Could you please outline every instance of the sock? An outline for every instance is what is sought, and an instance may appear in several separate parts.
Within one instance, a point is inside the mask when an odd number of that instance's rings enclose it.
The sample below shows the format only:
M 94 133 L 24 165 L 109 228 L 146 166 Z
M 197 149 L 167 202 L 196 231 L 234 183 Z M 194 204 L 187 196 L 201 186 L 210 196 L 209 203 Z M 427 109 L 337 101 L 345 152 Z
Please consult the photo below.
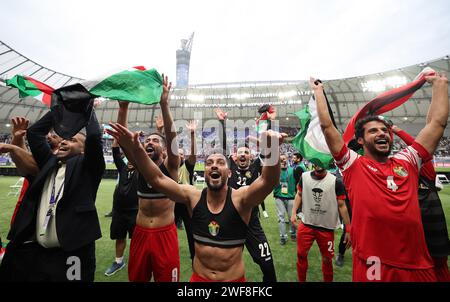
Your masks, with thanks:
M 116 256 L 115 261 L 115 262 L 119 264 L 121 264 L 123 261 L 123 256 L 118 258 Z

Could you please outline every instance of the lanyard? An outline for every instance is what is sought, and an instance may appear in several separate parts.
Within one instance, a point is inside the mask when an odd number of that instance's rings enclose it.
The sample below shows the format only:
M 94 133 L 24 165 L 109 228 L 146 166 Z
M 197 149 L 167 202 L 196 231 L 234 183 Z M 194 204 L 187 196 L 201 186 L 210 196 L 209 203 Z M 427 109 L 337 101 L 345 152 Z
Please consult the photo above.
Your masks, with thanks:
M 58 168 L 55 172 L 53 179 L 52 185 L 52 189 L 50 198 L 49 203 L 49 210 L 48 210 L 41 230 L 40 235 L 41 236 L 45 235 L 48 225 L 50 220 L 53 215 L 53 208 L 55 207 L 56 203 L 57 202 L 63 187 L 64 187 L 64 180 L 62 183 L 59 188 L 56 197 L 55 194 L 56 178 L 58 170 Z

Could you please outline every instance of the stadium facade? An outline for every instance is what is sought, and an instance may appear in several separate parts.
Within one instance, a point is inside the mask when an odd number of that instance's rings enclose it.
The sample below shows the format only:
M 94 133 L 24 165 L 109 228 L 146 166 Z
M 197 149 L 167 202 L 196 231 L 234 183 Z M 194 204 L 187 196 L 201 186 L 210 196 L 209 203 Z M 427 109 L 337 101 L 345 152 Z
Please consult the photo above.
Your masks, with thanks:
M 307 80 L 287 81 L 241 82 L 227 83 L 216 83 L 197 85 L 177 85 L 171 96 L 171 104 L 174 120 L 187 120 L 201 117 L 205 120 L 215 119 L 214 108 L 220 107 L 229 112 L 229 118 L 244 121 L 255 118 L 260 105 L 270 103 L 277 107 L 280 126 L 298 128 L 298 121 L 294 114 L 308 103 L 312 94 Z M 343 129 L 353 114 L 366 103 L 383 91 L 403 85 L 411 81 L 427 66 L 439 71 L 450 73 L 450 58 L 448 55 L 438 59 L 398 69 L 367 75 L 342 79 L 324 80 L 325 87 L 338 127 Z M 81 78 L 67 75 L 42 66 L 19 53 L 4 43 L 0 42 L 0 133 L 10 132 L 7 128 L 11 116 L 25 116 L 32 122 L 38 120 L 47 110 L 43 104 L 31 98 L 20 99 L 16 88 L 5 87 L 4 80 L 18 74 L 28 75 L 55 88 L 79 82 Z M 408 102 L 385 115 L 398 125 L 414 135 L 423 127 L 431 98 L 431 87 L 425 84 Z M 154 117 L 160 114 L 159 105 L 146 106 L 132 103 L 130 107 L 129 120 L 130 128 L 145 129 L 154 128 Z M 105 101 L 97 109 L 97 116 L 102 124 L 116 119 L 118 104 L 114 102 Z M 446 129 L 445 136 L 450 136 L 450 130 Z

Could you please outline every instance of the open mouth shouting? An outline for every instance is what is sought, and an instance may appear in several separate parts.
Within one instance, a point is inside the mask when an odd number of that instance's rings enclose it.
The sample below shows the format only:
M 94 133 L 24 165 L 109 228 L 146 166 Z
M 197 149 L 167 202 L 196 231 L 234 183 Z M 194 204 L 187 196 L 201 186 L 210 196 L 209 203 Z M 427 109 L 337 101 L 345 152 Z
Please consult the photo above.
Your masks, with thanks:
M 149 146 L 146 147 L 146 151 L 149 156 L 153 155 L 154 151 L 153 147 L 149 145 Z
M 377 144 L 379 146 L 387 146 L 389 145 L 387 139 L 383 138 L 380 138 L 375 140 L 375 144 Z
M 59 153 L 63 153 L 69 151 L 69 147 L 66 145 L 60 145 L 60 147 L 59 147 L 57 152 Z
M 219 172 L 215 171 L 211 172 L 210 175 L 211 179 L 216 180 L 220 179 L 221 178 L 221 174 Z
M 382 149 L 386 149 L 389 148 L 389 143 L 387 139 L 383 138 L 378 138 L 380 139 L 376 139 L 375 142 L 376 146 L 377 146 Z

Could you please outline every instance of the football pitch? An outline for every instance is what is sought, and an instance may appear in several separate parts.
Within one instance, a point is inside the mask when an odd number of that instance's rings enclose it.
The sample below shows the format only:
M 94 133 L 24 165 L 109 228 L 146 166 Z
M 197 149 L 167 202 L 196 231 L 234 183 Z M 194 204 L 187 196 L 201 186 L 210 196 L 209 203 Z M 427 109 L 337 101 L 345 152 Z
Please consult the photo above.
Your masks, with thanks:
M 98 192 L 96 205 L 102 231 L 102 238 L 96 241 L 96 252 L 97 264 L 95 280 L 101 282 L 128 282 L 127 267 L 110 277 L 104 275 L 105 270 L 113 263 L 115 255 L 114 241 L 110 240 L 109 233 L 111 218 L 106 218 L 105 214 L 111 211 L 115 180 L 109 180 L 103 179 Z M 261 223 L 268 239 L 272 252 L 278 281 L 287 282 L 297 282 L 296 263 L 296 242 L 290 241 L 282 247 L 279 242 L 278 223 L 274 200 L 270 195 L 265 202 L 269 218 L 261 218 Z M 17 196 L 7 196 L 11 186 L 17 182 L 18 177 L 12 177 L 0 176 L 0 236 L 5 244 L 11 217 L 17 200 Z M 180 281 L 188 281 L 192 273 L 186 236 L 184 230 L 178 230 L 180 253 Z M 322 281 L 321 258 L 319 250 L 315 242 L 308 255 L 309 267 L 306 281 L 318 282 Z M 351 282 L 351 250 L 346 250 L 344 267 L 334 266 L 334 282 Z M 246 267 L 246 277 L 249 282 L 262 282 L 262 275 L 258 266 L 254 263 L 244 247 L 244 259 Z M 446 215 L 448 228 L 450 229 L 450 185 L 448 185 L 439 193 Z M 335 248 L 336 252 L 342 232 L 339 228 L 335 233 Z M 129 239 L 125 254 L 125 262 L 128 263 Z

